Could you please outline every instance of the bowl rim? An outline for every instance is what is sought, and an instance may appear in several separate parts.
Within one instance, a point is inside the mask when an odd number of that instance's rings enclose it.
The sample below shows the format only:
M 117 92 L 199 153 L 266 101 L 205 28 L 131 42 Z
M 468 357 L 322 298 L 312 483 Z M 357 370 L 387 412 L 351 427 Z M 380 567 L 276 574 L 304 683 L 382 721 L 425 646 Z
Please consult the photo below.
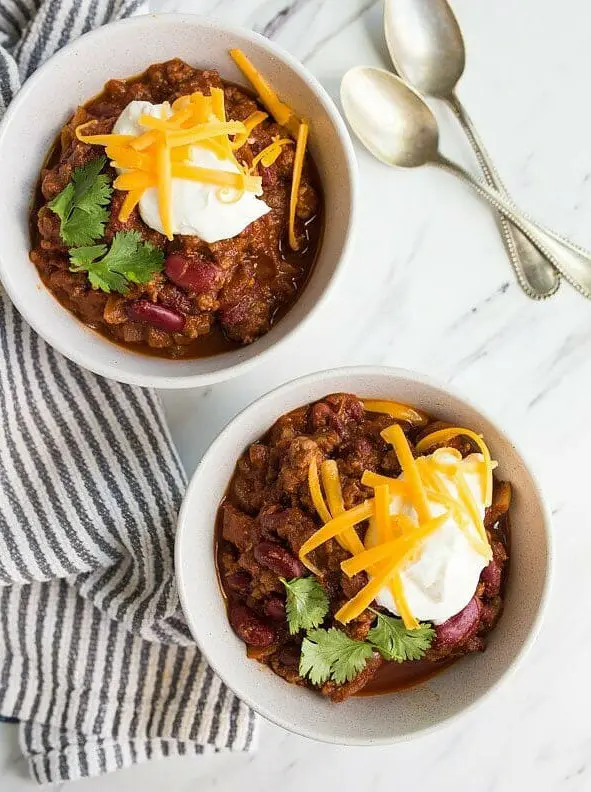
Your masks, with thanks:
M 350 135 L 335 102 L 315 76 L 294 56 L 270 39 L 245 27 L 226 23 L 214 17 L 190 13 L 152 13 L 114 21 L 83 34 L 56 52 L 29 77 L 10 103 L 0 123 L 0 154 L 3 148 L 8 128 L 27 103 L 29 95 L 38 83 L 45 79 L 60 61 L 66 61 L 81 43 L 108 36 L 114 26 L 129 28 L 134 40 L 142 41 L 140 36 L 133 36 L 134 29 L 140 31 L 148 24 L 161 22 L 216 30 L 250 43 L 256 43 L 279 59 L 306 84 L 315 95 L 333 126 L 342 148 L 351 195 L 346 231 L 342 241 L 341 253 L 318 298 L 309 306 L 299 322 L 263 349 L 246 359 L 215 371 L 180 375 L 131 372 L 105 361 L 90 360 L 69 342 L 63 333 L 55 332 L 50 321 L 47 327 L 39 323 L 32 307 L 11 286 L 9 277 L 4 277 L 12 266 L 10 258 L 0 247 L 0 283 L 16 309 L 26 321 L 43 339 L 64 356 L 85 369 L 109 379 L 128 384 L 165 389 L 181 389 L 205 386 L 231 379 L 250 370 L 273 354 L 283 345 L 292 339 L 312 321 L 326 302 L 350 260 L 357 225 L 359 177 L 357 160 Z M 85 325 L 74 315 L 82 328 L 92 332 L 105 348 L 115 344 Z M 151 357 L 135 351 L 147 360 Z M 60 310 L 66 310 L 56 299 Z
M 249 416 L 262 405 L 272 405 L 278 397 L 296 387 L 314 383 L 337 375 L 342 378 L 380 376 L 394 377 L 432 387 L 462 403 L 492 425 L 502 439 L 512 446 L 529 476 L 543 517 L 543 528 L 546 540 L 546 567 L 543 588 L 538 602 L 536 614 L 527 636 L 518 652 L 496 682 L 477 698 L 458 711 L 429 726 L 408 733 L 390 737 L 347 739 L 325 733 L 316 733 L 312 729 L 295 724 L 286 716 L 258 704 L 249 694 L 242 690 L 234 690 L 233 686 L 210 660 L 206 647 L 197 644 L 215 672 L 241 699 L 264 718 L 288 731 L 316 741 L 338 745 L 361 746 L 381 746 L 410 741 L 434 733 L 460 719 L 480 706 L 511 679 L 536 641 L 542 626 L 547 608 L 554 575 L 555 555 L 551 513 L 538 478 L 530 461 L 515 442 L 509 438 L 490 415 L 457 390 L 417 371 L 397 367 L 357 365 L 321 370 L 295 378 L 271 390 L 254 400 L 228 422 L 207 449 L 191 476 L 178 516 L 174 560 L 180 602 L 192 635 L 197 642 L 183 577 L 183 548 L 190 525 L 190 508 L 198 482 L 198 472 L 216 456 L 218 449 L 239 422 L 248 425 Z

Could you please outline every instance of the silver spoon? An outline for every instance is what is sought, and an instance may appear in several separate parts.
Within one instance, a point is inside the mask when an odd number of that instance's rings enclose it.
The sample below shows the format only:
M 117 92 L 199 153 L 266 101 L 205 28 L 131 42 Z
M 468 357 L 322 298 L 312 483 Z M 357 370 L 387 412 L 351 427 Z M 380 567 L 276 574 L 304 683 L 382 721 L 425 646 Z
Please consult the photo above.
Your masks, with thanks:
M 384 27 L 387 46 L 397 73 L 422 94 L 439 98 L 448 104 L 460 122 L 474 151 L 487 183 L 505 198 L 509 196 L 472 122 L 455 93 L 455 88 L 465 68 L 465 48 L 460 28 L 447 0 L 384 0 Z M 502 238 L 519 283 L 527 295 L 534 299 L 544 299 L 554 294 L 559 285 L 558 274 L 535 246 L 504 217 L 500 216 L 499 221 Z
M 427 164 L 434 165 L 452 173 L 467 183 L 496 209 L 522 231 L 541 253 L 582 295 L 591 300 L 591 255 L 577 248 L 575 252 L 554 235 L 549 233 L 516 209 L 514 205 L 488 185 L 479 181 L 458 165 L 441 154 L 439 150 L 439 132 L 436 118 L 420 95 L 392 73 L 375 67 L 355 67 L 346 73 L 341 84 L 341 100 L 346 117 L 358 138 L 375 157 L 389 166 L 416 167 Z

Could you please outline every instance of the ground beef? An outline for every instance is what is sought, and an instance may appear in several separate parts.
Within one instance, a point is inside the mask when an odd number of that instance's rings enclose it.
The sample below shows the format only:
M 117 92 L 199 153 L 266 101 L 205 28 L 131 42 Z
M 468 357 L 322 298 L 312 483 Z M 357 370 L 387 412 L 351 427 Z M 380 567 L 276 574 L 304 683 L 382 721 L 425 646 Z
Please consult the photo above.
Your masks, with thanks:
M 134 287 L 124 300 L 119 299 L 115 322 L 108 295 L 97 297 L 86 276 L 64 277 L 55 273 L 68 273 L 69 255 L 59 236 L 59 218 L 45 205 L 67 186 L 74 169 L 101 155 L 104 150 L 79 141 L 75 135 L 76 126 L 92 120 L 92 134 L 109 133 L 123 109 L 134 99 L 162 103 L 199 90 L 207 95 L 212 88 L 223 88 L 228 120 L 243 120 L 261 106 L 242 89 L 224 83 L 216 71 L 201 71 L 178 59 L 150 66 L 144 74 L 131 80 L 110 80 L 100 95 L 78 110 L 63 129 L 55 148 L 41 174 L 39 194 L 33 215 L 33 244 L 30 256 L 45 282 L 59 300 L 81 320 L 118 343 L 137 345 L 139 350 L 175 358 L 215 354 L 250 343 L 267 332 L 297 298 L 313 265 L 321 235 L 322 207 L 320 189 L 312 160 L 306 156 L 297 206 L 296 233 L 301 242 L 300 253 L 292 253 L 286 243 L 294 148 L 289 145 L 270 168 L 256 167 L 263 180 L 263 199 L 272 210 L 232 239 L 207 244 L 196 237 L 178 236 L 171 242 L 142 222 L 137 206 L 125 223 L 117 219 L 125 193 L 114 191 L 103 242 L 110 243 L 117 231 L 138 231 L 145 241 L 162 249 L 168 257 L 177 256 L 177 266 L 189 267 L 191 286 L 176 286 L 166 274 L 158 275 L 150 284 Z M 238 158 L 251 165 L 254 156 L 277 136 L 284 138 L 290 134 L 269 118 L 252 131 L 246 143 L 237 152 Z M 185 320 L 182 329 L 162 326 L 144 313 L 141 318 L 133 314 L 133 303 L 146 300 L 169 311 Z M 112 177 L 116 176 L 108 166 L 105 171 Z
M 312 459 L 320 466 L 327 457 L 337 462 L 346 509 L 372 496 L 372 491 L 359 481 L 365 469 L 389 476 L 400 474 L 400 465 L 393 451 L 379 433 L 393 422 L 390 417 L 366 412 L 360 399 L 350 394 L 333 394 L 280 417 L 262 439 L 250 445 L 239 459 L 226 497 L 220 509 L 218 536 L 218 564 L 231 620 L 233 607 L 248 621 L 250 633 L 265 641 L 264 652 L 257 651 L 257 659 L 289 682 L 312 687 L 298 672 L 301 635 L 291 636 L 287 632 L 282 600 L 284 593 L 280 579 L 307 574 L 297 561 L 300 547 L 322 525 L 309 495 L 308 472 Z M 428 676 L 430 662 L 444 664 L 462 655 L 485 650 L 486 636 L 501 617 L 509 554 L 508 513 L 511 491 L 509 483 L 494 480 L 493 503 L 486 513 L 484 522 L 494 559 L 484 571 L 473 598 L 463 611 L 436 628 L 436 637 L 423 662 Z M 355 640 L 365 640 L 376 616 L 369 608 L 345 627 L 333 619 L 337 610 L 363 588 L 368 580 L 365 571 L 349 579 L 341 570 L 341 562 L 350 556 L 333 538 L 309 555 L 330 600 L 330 611 L 323 626 L 343 629 Z M 328 681 L 319 691 L 337 703 L 362 690 L 385 664 L 380 655 L 374 655 L 360 675 L 343 686 Z M 403 425 L 412 450 L 420 437 L 446 425 L 431 420 L 423 431 Z M 283 574 L 260 561 L 269 545 L 285 566 Z M 470 439 L 460 438 L 452 444 L 465 456 L 477 450 Z M 357 530 L 362 539 L 367 525 L 361 524 Z

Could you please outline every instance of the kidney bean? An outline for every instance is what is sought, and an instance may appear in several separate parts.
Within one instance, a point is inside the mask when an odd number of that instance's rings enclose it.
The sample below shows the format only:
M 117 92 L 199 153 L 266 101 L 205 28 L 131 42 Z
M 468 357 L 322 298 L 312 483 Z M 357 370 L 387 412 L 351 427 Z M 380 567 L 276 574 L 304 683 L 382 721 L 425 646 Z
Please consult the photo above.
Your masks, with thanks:
M 278 597 L 272 597 L 266 601 L 264 607 L 264 611 L 267 616 L 272 619 L 278 621 L 284 620 L 286 614 L 284 601 Z
M 226 587 L 232 591 L 245 596 L 249 594 L 250 591 L 251 577 L 246 571 L 240 571 L 240 570 L 227 576 L 225 580 Z
M 275 640 L 275 633 L 273 629 L 262 621 L 251 609 L 244 605 L 235 605 L 229 609 L 229 620 L 231 625 L 238 636 L 248 645 L 258 647 L 266 647 L 271 645 Z
M 127 309 L 127 313 L 130 319 L 149 325 L 157 329 L 169 332 L 180 332 L 184 329 L 185 318 L 177 312 L 164 306 L 145 300 L 139 300 L 130 304 Z
M 500 591 L 502 578 L 502 569 L 500 564 L 493 558 L 487 567 L 482 571 L 480 579 L 484 586 L 484 595 L 491 598 L 497 595 Z
M 305 569 L 299 560 L 287 550 L 278 544 L 267 541 L 263 541 L 254 547 L 254 556 L 257 561 L 277 574 L 287 578 L 299 577 L 304 574 Z
M 166 258 L 165 272 L 169 279 L 182 288 L 189 289 L 199 292 L 210 291 L 221 285 L 221 272 L 219 267 L 214 263 L 202 258 L 188 257 L 173 252 Z
M 462 643 L 474 633 L 477 629 L 480 621 L 481 609 L 480 603 L 478 599 L 474 597 L 463 610 L 440 625 L 436 627 L 436 636 L 433 646 L 436 648 L 454 648 Z

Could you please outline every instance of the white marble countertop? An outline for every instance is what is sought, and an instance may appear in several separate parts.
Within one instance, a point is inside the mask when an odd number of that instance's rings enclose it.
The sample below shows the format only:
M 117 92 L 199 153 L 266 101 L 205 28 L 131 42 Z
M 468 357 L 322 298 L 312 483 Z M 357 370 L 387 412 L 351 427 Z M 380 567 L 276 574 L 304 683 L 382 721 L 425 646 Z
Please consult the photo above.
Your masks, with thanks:
M 476 792 L 534 789 L 538 792 L 591 790 L 591 740 L 587 714 L 591 693 L 591 613 L 584 606 L 591 537 L 584 497 L 590 431 L 587 416 L 591 378 L 591 306 L 565 285 L 554 299 L 541 305 L 526 299 L 515 284 L 489 210 L 460 185 L 436 170 L 393 172 L 376 163 L 357 146 L 361 173 L 361 208 L 355 260 L 320 319 L 293 343 L 290 352 L 236 381 L 202 390 L 163 394 L 172 430 L 189 472 L 223 424 L 256 396 L 296 375 L 341 364 L 380 363 L 419 369 L 463 391 L 499 420 L 536 463 L 554 515 L 557 559 L 554 590 L 543 633 L 520 671 L 491 701 L 456 725 L 413 743 L 384 748 L 352 749 L 312 743 L 264 722 L 257 754 L 163 761 L 79 784 L 87 792 L 173 789 L 177 792 L 241 789 L 290 792 L 314 788 L 335 791 L 407 789 L 438 790 L 467 789 Z M 516 199 L 547 224 L 591 248 L 591 110 L 587 96 L 591 64 L 589 0 L 497 0 L 493 2 L 453 1 L 467 40 L 468 68 L 459 90 Z M 335 98 L 343 71 L 358 63 L 386 64 L 378 0 L 161 0 L 160 8 L 208 12 L 268 33 L 302 59 Z M 14 727 L 0 726 L 0 790 L 19 792 L 33 789 L 19 754 Z M 458 128 L 445 118 L 444 150 L 472 163 Z M 323 328 L 332 328 L 330 344 L 318 344 Z

